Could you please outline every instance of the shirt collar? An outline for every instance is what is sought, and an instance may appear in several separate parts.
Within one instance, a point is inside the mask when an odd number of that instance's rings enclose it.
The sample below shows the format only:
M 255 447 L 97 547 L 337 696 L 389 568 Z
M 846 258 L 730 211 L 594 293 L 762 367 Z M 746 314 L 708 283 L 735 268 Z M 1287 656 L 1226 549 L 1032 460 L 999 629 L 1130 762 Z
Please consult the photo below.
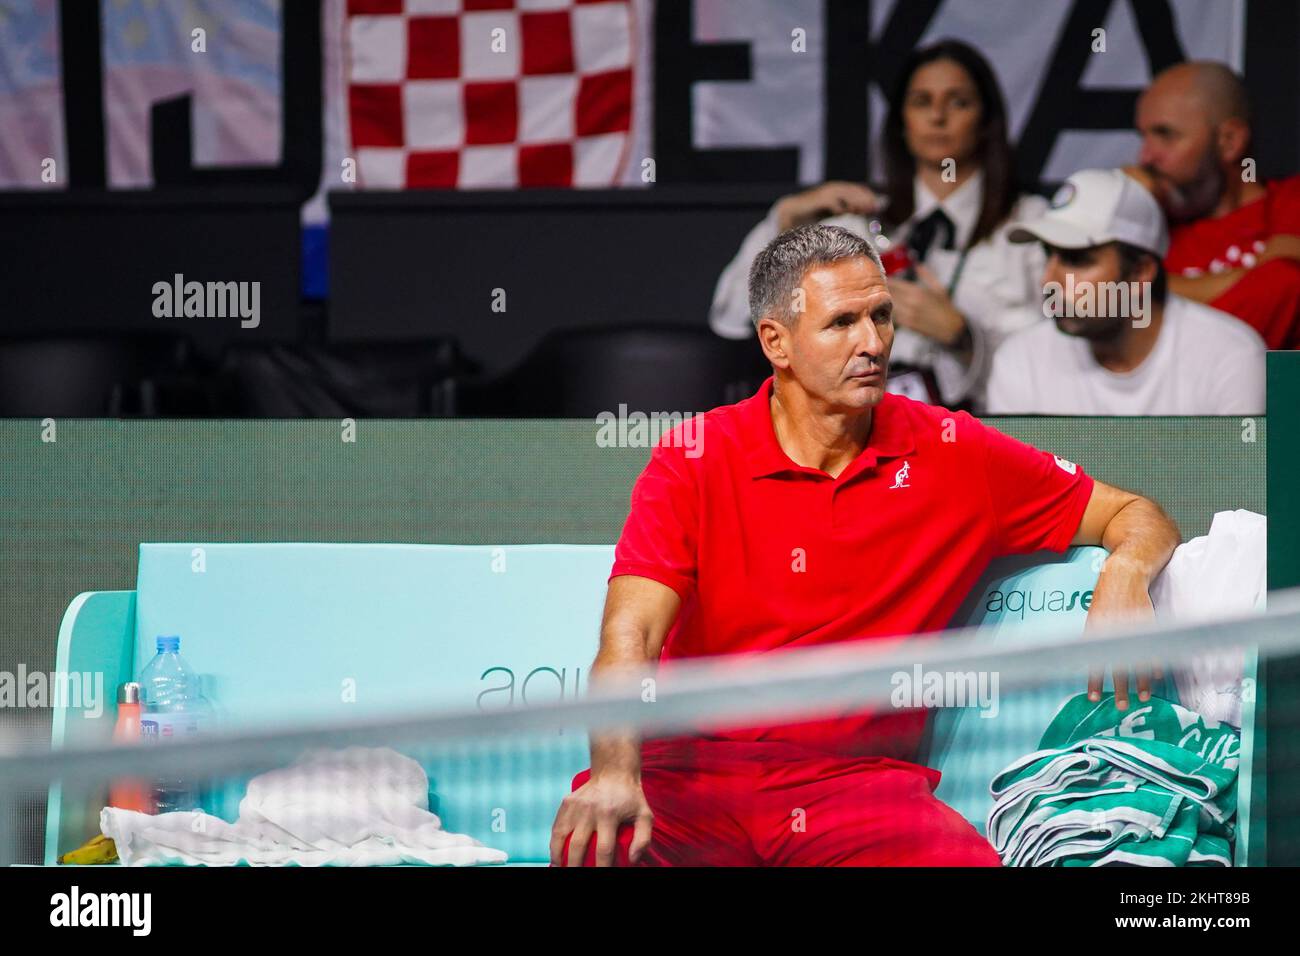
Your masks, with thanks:
M 776 437 L 771 414 L 771 399 L 774 387 L 774 377 L 769 377 L 755 395 L 741 403 L 742 412 L 740 434 L 745 446 L 746 461 L 751 478 L 761 478 L 785 472 L 805 473 L 827 477 L 824 472 L 796 464 L 782 449 Z M 880 459 L 900 457 L 914 451 L 914 435 L 904 407 L 906 400 L 886 392 L 873 411 L 873 422 L 867 445 L 836 480 L 842 482 L 863 470 L 875 466 Z
M 936 208 L 941 206 L 955 226 L 954 245 L 959 249 L 965 248 L 973 232 L 981 210 L 983 198 L 983 169 L 977 169 L 969 178 L 943 200 L 939 200 L 923 183 L 919 176 L 914 179 L 914 212 L 911 222 L 915 223 L 931 213 Z

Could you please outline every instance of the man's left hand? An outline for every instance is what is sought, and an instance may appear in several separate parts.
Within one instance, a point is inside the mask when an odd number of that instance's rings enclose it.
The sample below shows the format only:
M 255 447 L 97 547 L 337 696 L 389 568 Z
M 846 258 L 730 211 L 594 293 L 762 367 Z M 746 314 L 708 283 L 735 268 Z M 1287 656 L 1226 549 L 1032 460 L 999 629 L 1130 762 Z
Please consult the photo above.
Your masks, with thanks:
M 1104 565 L 1095 587 L 1085 626 L 1086 631 L 1144 624 L 1154 620 L 1154 609 L 1143 576 L 1135 571 L 1129 571 L 1112 556 Z M 1159 664 L 1152 664 L 1137 667 L 1133 676 L 1124 667 L 1112 668 L 1115 696 L 1115 705 L 1118 710 L 1127 710 L 1129 705 L 1129 687 L 1130 675 L 1135 677 L 1139 700 L 1145 702 L 1151 698 L 1151 677 L 1161 678 L 1163 674 Z M 1099 701 L 1103 690 L 1104 670 L 1094 670 L 1089 673 L 1088 692 L 1089 701 Z

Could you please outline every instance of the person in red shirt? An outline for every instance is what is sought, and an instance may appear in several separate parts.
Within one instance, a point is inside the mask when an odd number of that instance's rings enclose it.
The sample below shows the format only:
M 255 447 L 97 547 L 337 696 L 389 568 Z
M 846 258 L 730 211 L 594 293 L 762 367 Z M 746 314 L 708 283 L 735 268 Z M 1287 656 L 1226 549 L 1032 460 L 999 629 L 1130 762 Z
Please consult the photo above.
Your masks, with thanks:
M 1178 530 L 1155 503 L 1096 481 L 1075 464 L 1012 439 L 971 417 L 885 392 L 893 334 L 892 303 L 878 255 L 870 243 L 839 227 L 812 224 L 778 235 L 755 260 L 749 282 L 751 316 L 774 373 L 753 398 L 706 413 L 689 443 L 672 431 L 658 443 L 632 491 L 630 512 L 615 551 L 593 681 L 656 664 L 660 687 L 670 683 L 674 661 L 723 655 L 766 654 L 819 645 L 942 630 L 994 556 L 1099 544 L 1109 549 L 1090 607 L 1088 624 L 1153 617 L 1148 587 L 1178 545 Z M 922 710 L 895 710 L 641 741 L 625 734 L 592 736 L 590 770 L 577 775 L 555 818 L 550 850 L 555 865 L 999 865 L 999 857 L 973 826 L 932 794 L 940 774 L 916 762 L 926 717 Z M 1127 676 L 1116 677 L 1116 695 L 1127 708 Z M 1099 700 L 1102 678 L 1093 674 L 1088 690 Z M 1149 697 L 1149 681 L 1138 678 L 1139 697 Z
M 1260 184 L 1255 178 L 1255 162 L 1250 155 L 1251 123 L 1247 95 L 1241 79 L 1225 65 L 1209 62 L 1180 63 L 1160 73 L 1139 100 L 1135 122 L 1142 139 L 1139 166 L 1170 220 L 1170 246 L 1165 262 L 1171 291 L 1239 317 L 1255 328 L 1271 349 L 1300 348 L 1300 175 Z

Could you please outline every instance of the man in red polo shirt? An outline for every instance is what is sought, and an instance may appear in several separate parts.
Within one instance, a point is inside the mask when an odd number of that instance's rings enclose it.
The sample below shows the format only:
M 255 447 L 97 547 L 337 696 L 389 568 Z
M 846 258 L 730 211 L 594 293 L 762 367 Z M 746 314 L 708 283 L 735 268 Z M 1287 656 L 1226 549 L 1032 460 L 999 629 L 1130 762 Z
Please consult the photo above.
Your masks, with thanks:
M 1136 125 L 1143 142 L 1138 162 L 1170 222 L 1170 246 L 1165 260 L 1171 291 L 1241 318 L 1257 330 L 1271 349 L 1300 348 L 1300 175 L 1264 183 L 1257 182 L 1251 152 L 1251 124 L 1248 100 L 1242 80 L 1228 67 L 1214 62 L 1194 62 L 1175 65 L 1160 73 L 1138 101 Z
M 973 419 L 884 391 L 893 332 L 890 296 L 875 249 L 845 229 L 816 225 L 783 233 L 758 256 L 750 273 L 750 311 L 774 374 L 753 398 L 708 412 L 689 444 L 671 433 L 657 446 L 632 492 L 631 511 L 616 549 L 593 680 L 658 663 L 660 686 L 670 679 L 674 659 L 757 653 L 943 629 L 994 556 L 1101 543 L 1111 551 L 1094 592 L 1088 622 L 1152 616 L 1147 589 L 1178 543 L 1177 529 L 1152 502 L 1093 480 L 1076 465 L 1007 437 Z M 932 795 L 940 774 L 916 763 L 925 712 L 899 710 L 646 741 L 616 734 L 592 737 L 592 768 L 576 777 L 552 828 L 551 855 L 555 864 L 748 865 L 999 865 L 997 854 L 969 823 Z M 1128 682 L 1120 675 L 1115 691 L 1127 706 Z

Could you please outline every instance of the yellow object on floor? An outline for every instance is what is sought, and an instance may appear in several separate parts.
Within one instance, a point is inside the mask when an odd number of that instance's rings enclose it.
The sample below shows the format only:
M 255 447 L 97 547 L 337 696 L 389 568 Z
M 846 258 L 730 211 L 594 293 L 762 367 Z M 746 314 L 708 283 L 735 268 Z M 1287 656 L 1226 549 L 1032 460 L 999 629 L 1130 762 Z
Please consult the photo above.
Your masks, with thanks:
M 101 834 L 97 835 L 82 846 L 58 857 L 58 864 L 83 865 L 106 864 L 116 862 L 118 858 L 116 846 L 113 840 Z

